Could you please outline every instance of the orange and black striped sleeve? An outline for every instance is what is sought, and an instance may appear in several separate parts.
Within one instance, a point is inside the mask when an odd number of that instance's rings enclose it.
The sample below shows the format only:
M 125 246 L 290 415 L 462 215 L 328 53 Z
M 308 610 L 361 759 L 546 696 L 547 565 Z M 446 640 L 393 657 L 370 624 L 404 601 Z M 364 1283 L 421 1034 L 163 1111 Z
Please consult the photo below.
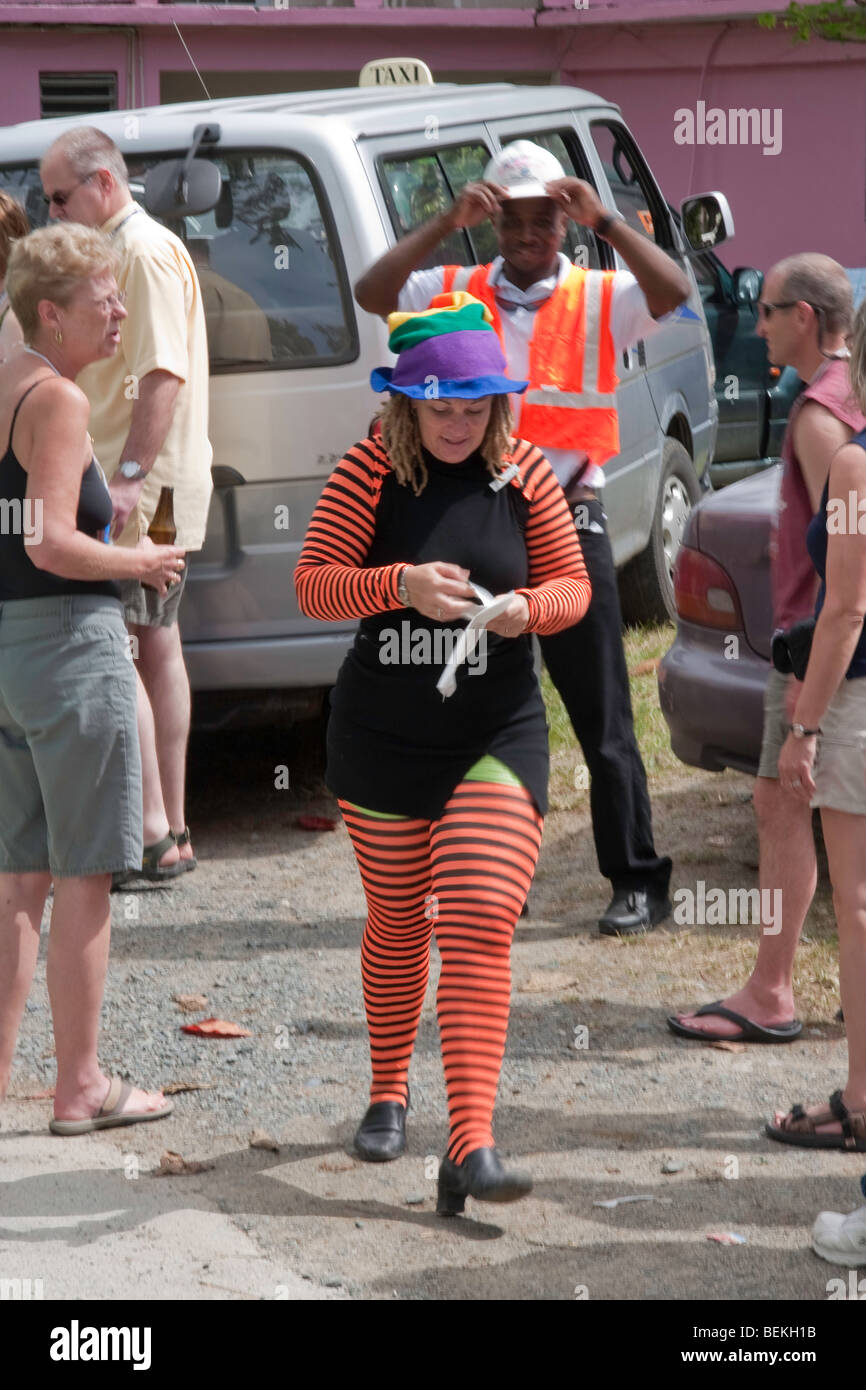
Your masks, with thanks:
M 370 437 L 352 447 L 331 474 L 316 505 L 295 567 L 294 580 L 299 609 L 307 616 L 326 621 L 367 617 L 401 607 L 397 587 L 403 563 L 363 568 L 374 535 L 375 517 L 382 485 L 390 470 L 383 447 Z
M 539 448 L 523 440 L 518 440 L 512 452 L 512 460 L 518 465 L 523 493 L 528 505 L 525 539 L 529 562 L 529 586 L 515 590 L 526 599 L 529 607 L 527 630 L 543 635 L 555 633 L 573 625 L 585 615 L 591 598 L 591 585 L 568 504 L 549 462 Z

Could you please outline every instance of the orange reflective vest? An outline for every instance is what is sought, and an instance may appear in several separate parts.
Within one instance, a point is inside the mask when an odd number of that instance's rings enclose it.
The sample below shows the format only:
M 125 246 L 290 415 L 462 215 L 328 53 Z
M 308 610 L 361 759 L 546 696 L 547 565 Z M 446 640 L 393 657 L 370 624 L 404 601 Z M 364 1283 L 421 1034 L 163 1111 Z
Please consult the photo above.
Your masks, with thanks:
M 611 320 L 614 275 L 613 271 L 599 272 L 573 265 L 566 277 L 537 309 L 529 349 L 529 386 L 522 398 L 515 433 L 541 447 L 583 451 L 598 466 L 619 452 L 618 417 L 615 392 L 618 384 Z M 499 339 L 503 342 L 502 324 L 493 289 L 488 283 L 490 265 L 472 267 L 444 266 L 443 292 L 465 290 L 489 307 Z

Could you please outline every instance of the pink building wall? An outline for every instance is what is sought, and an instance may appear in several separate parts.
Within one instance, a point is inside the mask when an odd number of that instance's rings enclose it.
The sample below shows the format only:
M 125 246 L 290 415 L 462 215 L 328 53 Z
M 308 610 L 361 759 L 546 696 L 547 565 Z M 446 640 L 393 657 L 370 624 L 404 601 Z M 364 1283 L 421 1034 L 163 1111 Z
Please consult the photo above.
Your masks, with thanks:
M 687 193 L 719 188 L 730 198 L 738 234 L 722 254 L 728 265 L 765 265 L 796 250 L 820 248 L 850 266 L 866 265 L 864 214 L 866 143 L 866 46 L 816 42 L 794 46 L 786 33 L 759 30 L 748 15 L 763 9 L 784 10 L 786 0 L 769 0 L 753 5 L 731 0 L 590 0 L 586 10 L 576 11 L 572 0 L 554 0 L 537 16 L 532 9 L 382 9 L 380 0 L 356 0 L 356 7 L 252 10 L 220 6 L 162 5 L 146 0 L 125 4 L 7 4 L 0 1 L 0 125 L 39 118 L 39 72 L 116 72 L 120 107 L 158 103 L 161 74 L 191 70 L 171 21 L 176 20 L 201 72 L 342 73 L 350 86 L 364 60 L 390 53 L 410 53 L 426 60 L 434 72 L 499 79 L 501 74 L 544 73 L 554 80 L 586 87 L 620 104 L 670 202 L 677 204 Z M 701 102 L 725 110 L 742 107 L 781 113 L 781 150 L 772 156 L 753 144 L 681 145 L 674 140 L 675 112 Z

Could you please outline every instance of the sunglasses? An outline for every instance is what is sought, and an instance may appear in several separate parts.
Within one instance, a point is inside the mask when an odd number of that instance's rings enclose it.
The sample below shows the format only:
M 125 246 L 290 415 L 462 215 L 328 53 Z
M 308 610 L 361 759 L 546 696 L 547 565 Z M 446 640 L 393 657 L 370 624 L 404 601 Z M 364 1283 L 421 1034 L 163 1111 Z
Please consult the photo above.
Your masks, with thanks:
M 810 303 L 809 301 L 792 301 L 775 303 L 758 300 L 757 305 L 758 311 L 769 321 L 774 311 L 789 309 L 800 303 L 806 303 L 813 311 L 816 315 L 820 315 L 822 311 L 821 307 Z
M 75 191 L 93 177 L 93 172 L 81 179 L 69 191 L 56 191 L 52 194 L 43 194 L 43 201 L 46 207 L 50 207 L 52 204 L 60 208 L 65 206 Z

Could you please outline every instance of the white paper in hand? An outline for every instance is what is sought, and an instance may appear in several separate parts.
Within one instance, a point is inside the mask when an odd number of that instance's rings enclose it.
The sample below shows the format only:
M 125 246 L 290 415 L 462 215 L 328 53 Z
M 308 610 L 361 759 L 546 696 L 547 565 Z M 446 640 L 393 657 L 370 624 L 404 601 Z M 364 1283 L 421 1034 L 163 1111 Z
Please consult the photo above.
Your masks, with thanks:
M 466 615 L 471 615 L 468 625 L 460 634 L 454 645 L 451 656 L 437 683 L 437 689 L 444 698 L 450 697 L 456 689 L 456 670 L 467 659 L 467 653 L 474 652 L 481 630 L 506 610 L 514 597 L 513 591 L 494 597 L 481 586 L 472 583 L 471 586 L 479 597 L 484 597 L 484 602 L 478 605 L 469 605 L 465 611 Z

